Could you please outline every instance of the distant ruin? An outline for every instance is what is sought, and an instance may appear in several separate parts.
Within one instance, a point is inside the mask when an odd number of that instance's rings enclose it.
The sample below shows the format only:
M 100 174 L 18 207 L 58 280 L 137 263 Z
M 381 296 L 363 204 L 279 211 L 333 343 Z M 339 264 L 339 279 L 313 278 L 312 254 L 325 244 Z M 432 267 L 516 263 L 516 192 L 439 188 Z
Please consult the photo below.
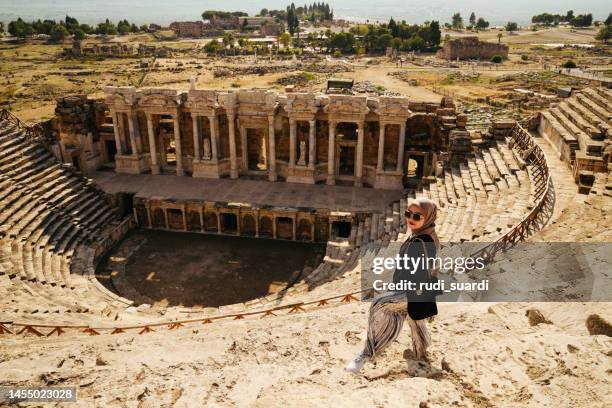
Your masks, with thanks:
M 72 44 L 72 48 L 64 50 L 65 54 L 76 57 L 87 56 L 122 57 L 128 57 L 132 56 L 143 57 L 154 57 L 167 58 L 172 56 L 172 50 L 166 46 L 159 46 L 134 43 L 128 43 L 115 41 L 111 42 L 85 43 L 84 41 L 75 39 Z
M 504 44 L 499 44 L 482 41 L 475 36 L 471 37 L 467 37 L 454 39 L 445 42 L 441 50 L 438 50 L 437 57 L 442 59 L 451 60 L 485 59 L 488 60 L 497 55 L 501 56 L 504 60 L 508 58 L 509 47 Z
M 224 30 L 236 30 L 246 28 L 250 31 L 257 31 L 264 36 L 277 36 L 281 34 L 285 31 L 285 27 L 282 22 L 278 22 L 272 17 L 239 17 L 233 16 L 230 18 L 220 18 L 215 16 L 209 20 L 201 21 L 180 21 L 171 23 L 169 27 L 181 38 L 188 38 L 211 37 L 223 35 Z
M 169 28 L 173 30 L 177 35 L 177 36 L 182 38 L 189 37 L 195 37 L 195 38 L 203 36 L 205 29 L 204 23 L 201 21 L 182 21 L 180 22 L 174 22 L 170 24 Z

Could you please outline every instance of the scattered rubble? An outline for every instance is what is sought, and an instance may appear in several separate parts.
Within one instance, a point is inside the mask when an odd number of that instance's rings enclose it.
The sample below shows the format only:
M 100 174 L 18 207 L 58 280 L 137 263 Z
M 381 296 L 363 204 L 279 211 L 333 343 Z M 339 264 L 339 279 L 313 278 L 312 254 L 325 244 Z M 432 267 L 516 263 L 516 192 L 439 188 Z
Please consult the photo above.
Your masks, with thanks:
M 214 78 L 221 78 L 234 77 L 240 75 L 262 75 L 274 73 L 278 73 L 296 71 L 302 71 L 320 73 L 336 73 L 351 72 L 354 70 L 349 66 L 342 64 L 310 63 L 305 63 L 300 62 L 293 64 L 270 65 L 230 66 L 224 66 L 216 67 L 213 71 Z

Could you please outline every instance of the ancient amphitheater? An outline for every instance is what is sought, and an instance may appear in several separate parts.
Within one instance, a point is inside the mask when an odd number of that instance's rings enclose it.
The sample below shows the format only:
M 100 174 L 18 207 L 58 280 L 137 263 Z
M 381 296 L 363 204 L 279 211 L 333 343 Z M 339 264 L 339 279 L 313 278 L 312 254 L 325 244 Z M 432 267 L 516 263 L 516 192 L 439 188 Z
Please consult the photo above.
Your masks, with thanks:
M 432 367 L 407 375 L 401 353 L 408 341 L 407 332 L 385 354 L 386 363 L 366 369 L 363 378 L 344 373 L 343 366 L 363 343 L 368 303 L 357 301 L 372 294 L 361 289 L 361 271 L 370 267 L 375 256 L 393 256 L 407 235 L 404 210 L 411 197 L 427 196 L 440 203 L 439 232 L 444 242 L 481 241 L 479 252 L 494 264 L 496 255 L 522 240 L 610 242 L 610 207 L 609 150 L 612 92 L 602 88 L 584 90 L 526 123 L 494 122 L 481 139 L 473 139 L 465 129 L 467 116 L 457 113 L 451 99 L 434 104 L 393 97 L 287 93 L 256 90 L 224 91 L 108 88 L 104 100 L 75 97 L 60 98 L 53 121 L 28 127 L 7 111 L 0 113 L 1 242 L 0 265 L 0 367 L 2 385 L 77 386 L 80 406 L 298 406 L 318 404 L 381 406 L 607 406 L 610 337 L 589 335 L 584 322 L 590 313 L 610 316 L 609 303 L 447 303 L 433 325 Z M 117 271 L 101 280 L 100 265 L 124 265 L 131 254 L 124 244 L 134 232 L 152 230 L 325 244 L 325 256 L 317 267 L 303 270 L 294 282 L 278 291 L 246 301 L 215 307 L 133 303 L 139 288 L 112 286 Z M 529 325 L 524 313 L 537 307 L 552 324 Z M 181 273 L 179 259 L 171 273 Z

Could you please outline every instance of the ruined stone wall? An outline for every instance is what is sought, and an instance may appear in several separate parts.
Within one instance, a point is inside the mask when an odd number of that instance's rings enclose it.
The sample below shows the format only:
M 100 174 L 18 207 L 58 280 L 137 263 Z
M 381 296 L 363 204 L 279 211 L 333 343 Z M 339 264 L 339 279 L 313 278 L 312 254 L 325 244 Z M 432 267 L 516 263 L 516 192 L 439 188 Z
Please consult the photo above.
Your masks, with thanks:
M 204 32 L 204 23 L 201 21 L 183 21 L 181 22 L 175 22 L 171 23 L 169 27 L 180 37 L 201 37 Z
M 508 58 L 509 47 L 504 44 L 498 44 L 481 41 L 476 37 L 464 37 L 447 41 L 437 55 L 440 58 L 450 60 L 482 59 L 489 60 L 494 56 L 498 55 L 505 59 Z
M 283 24 L 279 23 L 268 23 L 261 26 L 260 29 L 261 34 L 265 35 L 266 36 L 276 36 L 280 35 L 285 32 L 285 27 Z

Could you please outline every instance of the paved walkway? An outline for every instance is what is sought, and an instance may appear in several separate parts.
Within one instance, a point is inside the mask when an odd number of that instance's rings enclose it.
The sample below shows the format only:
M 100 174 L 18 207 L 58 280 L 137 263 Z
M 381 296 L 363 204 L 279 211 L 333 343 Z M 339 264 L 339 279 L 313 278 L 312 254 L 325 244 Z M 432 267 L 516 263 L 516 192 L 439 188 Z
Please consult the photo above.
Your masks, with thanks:
M 547 159 L 552 180 L 555 190 L 555 205 L 552 217 L 549 222 L 556 220 L 561 214 L 564 209 L 572 202 L 578 200 L 582 202 L 587 195 L 578 194 L 577 190 L 577 186 L 573 179 L 572 173 L 567 163 L 561 161 L 558 154 L 555 150 L 545 138 L 536 134 L 532 134 L 536 143 L 541 147 Z
M 208 179 L 176 176 L 172 175 L 155 175 L 141 174 L 137 175 L 119 174 L 107 170 L 88 175 L 105 191 L 112 194 L 122 192 L 135 193 L 136 197 L 162 199 L 190 200 L 216 202 L 231 202 L 291 208 L 300 207 L 350 212 L 365 211 L 384 211 L 391 202 L 398 200 L 402 197 L 402 191 L 381 190 L 370 188 L 361 188 L 342 186 L 315 185 L 257 180 Z

